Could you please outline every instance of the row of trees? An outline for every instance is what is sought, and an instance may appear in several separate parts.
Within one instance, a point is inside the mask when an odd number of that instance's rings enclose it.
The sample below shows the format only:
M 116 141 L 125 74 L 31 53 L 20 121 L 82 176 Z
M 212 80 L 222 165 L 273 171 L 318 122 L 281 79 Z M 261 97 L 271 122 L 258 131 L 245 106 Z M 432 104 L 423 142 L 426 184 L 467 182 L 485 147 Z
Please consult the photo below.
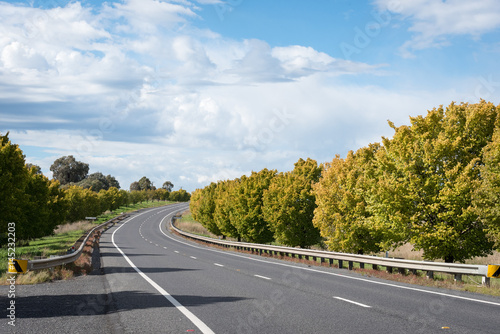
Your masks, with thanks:
M 278 173 L 274 170 L 263 169 L 259 172 L 254 172 L 248 177 L 244 175 L 238 179 L 213 183 L 202 189 L 197 189 L 192 195 L 190 205 L 192 216 L 214 234 L 246 240 L 251 242 L 266 243 L 276 240 L 287 245 L 306 247 L 320 242 L 320 233 L 312 224 L 313 212 L 316 206 L 314 196 L 312 192 L 312 184 L 320 178 L 321 170 L 316 161 L 310 159 L 304 160 L 300 159 L 292 172 Z
M 288 245 L 305 247 L 318 242 L 320 236 L 330 250 L 364 254 L 392 249 L 409 242 L 417 250 L 422 250 L 426 259 L 443 259 L 447 262 L 463 261 L 472 257 L 489 255 L 495 249 L 500 249 L 500 108 L 485 101 L 475 104 L 451 104 L 445 109 L 441 107 L 428 111 L 426 116 L 410 117 L 411 124 L 398 127 L 388 122 L 395 132 L 394 136 L 347 154 L 346 158 L 336 157 L 330 162 L 318 167 L 313 160 L 299 160 L 293 171 L 286 173 L 265 170 L 236 180 L 219 182 L 194 192 L 191 203 L 193 216 L 215 234 L 241 238 L 255 242 L 267 242 L 276 240 Z
M 22 150 L 10 141 L 7 135 L 0 135 L 0 209 L 0 244 L 4 244 L 8 237 L 8 223 L 14 222 L 16 226 L 15 233 L 16 240 L 27 240 L 52 234 L 57 225 L 83 219 L 88 216 L 96 216 L 108 210 L 115 210 L 121 206 L 146 201 L 162 200 L 181 201 L 189 201 L 191 195 L 184 190 L 169 191 L 165 188 L 134 191 L 119 190 L 118 187 L 113 186 L 113 178 L 104 177 L 112 185 L 106 188 L 89 186 L 84 188 L 80 182 L 87 182 L 91 183 L 95 180 L 92 175 L 87 175 L 81 179 L 73 178 L 71 168 L 57 175 L 67 175 L 66 183 L 63 187 L 57 179 L 50 180 L 42 174 L 39 167 L 26 163 Z M 56 160 L 53 166 L 65 166 L 64 160 L 76 162 L 73 157 L 69 156 Z

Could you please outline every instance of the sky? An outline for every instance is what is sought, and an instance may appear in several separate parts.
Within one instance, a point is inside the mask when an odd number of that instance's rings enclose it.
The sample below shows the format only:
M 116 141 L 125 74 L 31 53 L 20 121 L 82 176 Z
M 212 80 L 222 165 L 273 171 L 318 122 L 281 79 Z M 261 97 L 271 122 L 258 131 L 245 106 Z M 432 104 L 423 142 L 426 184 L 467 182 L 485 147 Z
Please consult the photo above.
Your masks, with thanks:
M 44 174 L 51 178 L 50 165 L 59 157 L 69 155 L 90 165 L 90 173 L 98 172 L 115 176 L 123 189 L 146 175 L 158 188 L 169 179 L 177 189 L 195 190 L 218 180 L 233 179 L 265 168 L 288 172 L 300 158 L 311 158 L 321 163 L 393 135 L 388 119 L 398 125 L 410 124 L 410 116 L 425 115 L 428 110 L 455 102 L 475 103 L 482 99 L 500 104 L 500 2 L 496 0 L 471 1 L 467 0 L 375 0 L 371 1 L 323 0 L 139 0 L 105 1 L 21 0 L 0 2 L 0 134 L 5 134 L 24 151 L 27 162 L 41 166 Z

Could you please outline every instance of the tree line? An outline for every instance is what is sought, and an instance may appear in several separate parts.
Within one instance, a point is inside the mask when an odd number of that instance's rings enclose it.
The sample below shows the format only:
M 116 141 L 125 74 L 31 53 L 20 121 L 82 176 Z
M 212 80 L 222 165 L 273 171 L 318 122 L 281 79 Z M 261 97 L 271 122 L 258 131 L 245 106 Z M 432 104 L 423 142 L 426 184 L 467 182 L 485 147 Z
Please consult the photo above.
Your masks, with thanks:
M 265 169 L 234 180 L 220 181 L 192 193 L 190 207 L 194 218 L 214 234 L 262 243 L 277 241 L 285 245 L 307 247 L 323 241 L 329 250 L 362 254 L 375 253 L 396 248 L 407 243 L 412 244 L 415 250 L 422 250 L 424 258 L 429 260 L 442 259 L 448 262 L 462 262 L 473 257 L 491 254 L 494 249 L 500 250 L 500 107 L 483 100 L 475 104 L 461 103 L 432 109 L 424 116 L 410 117 L 410 125 L 396 126 L 389 120 L 389 126 L 395 130 L 394 136 L 350 152 L 343 158 L 337 155 L 332 161 L 318 165 L 313 159 L 299 160 L 291 172 L 281 173 Z
M 50 179 L 42 174 L 40 167 L 26 163 L 24 154 L 17 144 L 13 144 L 9 139 L 8 134 L 0 136 L 0 244 L 4 244 L 7 239 L 7 224 L 14 222 L 16 226 L 16 239 L 24 241 L 45 236 L 52 234 L 58 225 L 84 219 L 90 216 L 97 216 L 107 211 L 113 211 L 120 207 L 145 201 L 163 200 L 180 201 L 189 201 L 191 195 L 183 189 L 172 191 L 173 185 L 169 180 L 164 183 L 164 187 L 157 189 L 153 187 L 128 191 L 121 189 L 115 178 L 109 175 L 105 176 L 101 173 L 88 174 L 88 164 L 76 161 L 73 156 L 58 158 L 51 167 L 54 178 Z

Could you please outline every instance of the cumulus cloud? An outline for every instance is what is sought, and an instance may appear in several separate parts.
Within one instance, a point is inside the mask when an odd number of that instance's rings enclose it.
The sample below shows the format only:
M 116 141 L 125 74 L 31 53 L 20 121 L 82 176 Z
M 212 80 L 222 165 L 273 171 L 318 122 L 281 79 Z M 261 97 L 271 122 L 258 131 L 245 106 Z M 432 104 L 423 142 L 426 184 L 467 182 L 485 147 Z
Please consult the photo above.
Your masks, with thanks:
M 226 38 L 210 31 L 197 29 L 190 22 L 197 19 L 199 9 L 192 1 L 129 0 L 105 4 L 92 10 L 76 2 L 53 9 L 40 9 L 0 2 L 0 110 L 1 132 L 11 130 L 11 138 L 18 143 L 43 150 L 46 157 L 28 156 L 29 160 L 40 163 L 47 173 L 51 162 L 62 155 L 72 154 L 89 164 L 93 170 L 117 176 L 124 188 L 144 175 L 161 184 L 168 179 L 191 190 L 212 181 L 236 177 L 265 167 L 287 170 L 301 157 L 313 157 L 321 162 L 377 139 L 384 134 L 386 118 L 403 123 L 408 114 L 415 114 L 453 97 L 453 92 L 440 92 L 440 101 L 429 97 L 425 103 L 415 97 L 423 92 L 392 93 L 378 87 L 345 84 L 343 76 L 378 75 L 382 65 L 356 62 L 335 58 L 314 48 L 297 45 L 272 47 L 265 41 L 255 39 L 237 40 Z M 218 4 L 217 0 L 199 0 L 199 4 Z
M 401 46 L 401 54 L 406 57 L 411 57 L 414 51 L 435 47 L 441 47 L 449 45 L 451 37 L 461 35 L 468 35 L 476 39 L 486 33 L 494 31 L 500 27 L 500 2 L 493 0 L 474 1 L 462 0 L 421 0 L 409 1 L 377 0 L 376 3 L 380 10 L 387 10 L 400 16 L 401 19 L 409 21 L 410 26 L 408 30 L 413 33 L 412 38 Z

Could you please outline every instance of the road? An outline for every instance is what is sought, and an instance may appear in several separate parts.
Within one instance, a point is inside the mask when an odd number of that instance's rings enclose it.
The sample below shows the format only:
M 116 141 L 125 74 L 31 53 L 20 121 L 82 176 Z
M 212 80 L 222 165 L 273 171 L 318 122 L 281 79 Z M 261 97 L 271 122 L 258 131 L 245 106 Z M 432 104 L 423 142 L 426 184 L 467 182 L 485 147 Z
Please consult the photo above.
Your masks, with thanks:
M 44 296 L 66 305 L 65 310 L 50 310 L 51 316 L 36 314 L 45 311 L 40 308 L 25 320 L 19 314 L 18 325 L 38 326 L 36 333 L 43 333 L 46 326 L 59 323 L 62 332 L 151 333 L 398 333 L 500 333 L 500 298 L 440 289 L 425 288 L 370 278 L 344 270 L 310 266 L 250 255 L 220 250 L 191 242 L 170 233 L 167 226 L 173 214 L 181 210 L 184 204 L 141 211 L 104 233 L 101 239 L 101 255 L 103 274 L 91 277 L 95 292 L 76 293 L 63 296 Z M 25 300 L 20 296 L 19 304 L 25 308 L 37 298 Z M 77 300 L 73 305 L 67 298 Z

